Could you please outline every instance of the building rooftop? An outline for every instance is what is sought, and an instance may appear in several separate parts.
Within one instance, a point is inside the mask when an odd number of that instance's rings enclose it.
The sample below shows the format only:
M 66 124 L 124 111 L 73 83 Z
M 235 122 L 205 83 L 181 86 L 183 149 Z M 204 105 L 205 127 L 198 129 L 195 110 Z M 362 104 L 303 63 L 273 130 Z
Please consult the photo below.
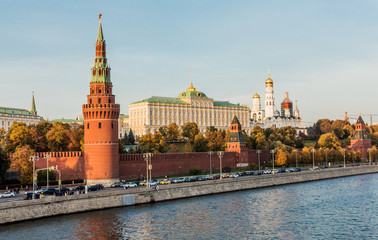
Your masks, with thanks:
M 4 107 L 0 107 L 0 114 L 18 115 L 21 116 L 39 117 L 41 117 L 35 114 L 34 114 L 29 111 L 25 109 L 13 108 Z

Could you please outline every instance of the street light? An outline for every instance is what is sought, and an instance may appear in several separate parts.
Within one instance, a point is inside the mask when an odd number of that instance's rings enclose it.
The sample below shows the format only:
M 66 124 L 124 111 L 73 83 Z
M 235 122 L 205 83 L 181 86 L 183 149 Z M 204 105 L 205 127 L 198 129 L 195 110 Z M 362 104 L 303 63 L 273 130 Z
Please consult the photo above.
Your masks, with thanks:
M 222 180 L 222 157 L 224 156 L 224 152 L 222 151 L 220 151 L 217 153 L 220 159 L 220 180 Z
M 53 167 L 52 165 L 51 170 L 53 170 L 57 171 L 59 175 L 58 186 L 59 190 L 61 190 L 61 184 L 62 186 L 61 181 L 61 172 L 58 168 L 58 165 L 54 166 Z
M 261 150 L 257 150 L 258 158 L 258 168 L 260 172 L 260 156 Z
M 298 153 L 298 149 L 295 149 L 296 157 L 296 168 L 298 168 L 298 160 L 297 155 Z
M 49 154 L 48 154 L 44 157 L 46 158 L 47 170 L 47 184 L 46 188 L 49 189 L 49 159 L 51 158 Z
M 345 155 L 346 149 L 345 148 L 341 149 L 343 150 L 344 156 L 344 169 L 346 166 L 345 159 Z
M 209 152 L 210 156 L 210 174 L 212 174 L 212 162 L 211 161 L 212 151 Z
M 313 154 L 313 166 L 312 170 L 315 170 L 315 160 L 314 162 L 315 156 L 314 158 L 315 149 L 313 148 L 312 147 L 311 151 Z
M 151 175 L 151 172 L 150 172 L 152 168 L 151 161 L 151 155 L 153 154 L 149 153 L 145 153 L 144 155 L 143 153 L 143 156 L 146 162 L 146 188 L 150 187 L 149 186 L 149 171 Z
M 327 162 L 329 162 L 327 160 L 328 150 L 329 152 L 328 148 L 325 149 L 326 155 L 326 165 L 328 166 Z
M 37 178 L 35 174 L 35 161 L 39 161 L 39 157 L 37 156 L 32 156 L 29 158 L 30 159 L 28 160 L 33 162 L 33 189 L 32 200 L 36 199 L 35 198 L 35 184 L 37 180 Z
M 274 174 L 274 161 L 275 157 L 274 159 L 275 150 L 273 148 L 271 151 L 272 155 L 273 169 L 272 174 Z

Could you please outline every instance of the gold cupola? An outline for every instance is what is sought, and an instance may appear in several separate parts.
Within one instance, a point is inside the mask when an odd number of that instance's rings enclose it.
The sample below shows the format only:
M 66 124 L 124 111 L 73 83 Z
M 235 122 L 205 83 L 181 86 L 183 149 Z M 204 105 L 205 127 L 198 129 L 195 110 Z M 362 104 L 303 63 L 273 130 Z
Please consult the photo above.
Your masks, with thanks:
M 270 77 L 270 73 L 269 72 L 268 77 L 265 82 L 267 88 L 268 87 L 273 87 L 273 81 Z
M 196 91 L 198 90 L 194 87 L 193 86 L 192 81 L 190 87 L 186 90 L 187 92 Z
M 260 99 L 260 95 L 256 92 L 253 96 L 253 99 L 258 98 L 256 99 Z

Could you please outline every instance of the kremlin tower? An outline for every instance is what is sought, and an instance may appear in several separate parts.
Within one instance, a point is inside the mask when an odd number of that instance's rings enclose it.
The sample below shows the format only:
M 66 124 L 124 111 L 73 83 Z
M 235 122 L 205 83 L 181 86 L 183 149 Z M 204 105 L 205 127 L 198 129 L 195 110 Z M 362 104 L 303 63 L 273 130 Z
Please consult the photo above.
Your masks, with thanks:
M 270 77 L 270 73 L 269 72 L 268 77 L 265 82 L 266 86 L 265 99 L 265 117 L 272 117 L 274 116 L 275 108 L 275 103 L 273 85 L 273 81 Z
M 85 164 L 87 184 L 94 184 L 100 183 L 106 185 L 110 185 L 119 179 L 119 154 L 118 131 L 118 120 L 120 109 L 120 105 L 115 103 L 115 97 L 112 92 L 112 83 L 110 79 L 110 68 L 108 65 L 106 55 L 106 44 L 103 35 L 101 20 L 102 15 L 100 13 L 99 18 L 99 24 L 96 43 L 96 54 L 94 64 L 91 70 L 90 92 L 87 96 L 87 104 L 83 104 L 84 128 L 84 148 Z
M 291 100 L 289 99 L 288 92 L 285 92 L 285 97 L 282 103 L 281 104 L 281 113 L 283 117 L 292 117 L 293 115 L 293 105 Z

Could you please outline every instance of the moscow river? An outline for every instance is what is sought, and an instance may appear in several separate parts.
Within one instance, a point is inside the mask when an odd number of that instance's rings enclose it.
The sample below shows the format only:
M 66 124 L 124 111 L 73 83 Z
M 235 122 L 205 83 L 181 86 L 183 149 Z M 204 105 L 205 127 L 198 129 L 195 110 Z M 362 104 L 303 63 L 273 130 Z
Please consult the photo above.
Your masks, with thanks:
M 8 225 L 0 226 L 0 239 L 125 239 L 378 239 L 378 174 L 365 175 L 284 186 L 222 194 L 123 208 L 112 209 L 50 218 Z

